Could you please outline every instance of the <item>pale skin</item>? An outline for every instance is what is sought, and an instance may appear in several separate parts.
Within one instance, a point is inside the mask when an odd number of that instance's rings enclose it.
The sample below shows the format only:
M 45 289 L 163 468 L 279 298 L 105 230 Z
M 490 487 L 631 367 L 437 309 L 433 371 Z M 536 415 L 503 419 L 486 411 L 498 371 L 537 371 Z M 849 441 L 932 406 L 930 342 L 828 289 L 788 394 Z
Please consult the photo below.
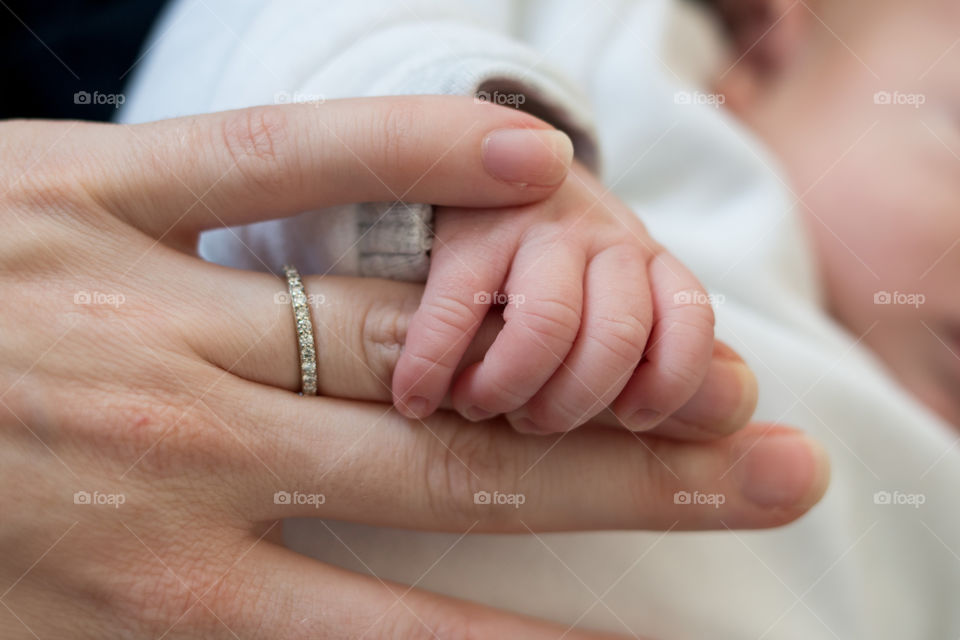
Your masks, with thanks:
M 548 197 L 555 189 L 520 189 L 495 178 L 482 155 L 484 137 L 496 130 L 548 126 L 525 115 L 451 99 L 422 97 L 330 102 L 321 108 L 294 106 L 263 108 L 130 127 L 20 121 L 0 123 L 0 297 L 0 625 L 6 638 L 293 638 L 558 637 L 562 628 L 350 573 L 297 555 L 279 544 L 279 518 L 308 516 L 424 530 L 510 532 L 636 528 L 773 527 L 796 519 L 820 498 L 828 481 L 828 462 L 818 445 L 789 428 L 747 424 L 741 406 L 755 394 L 754 383 L 731 350 L 715 345 L 703 384 L 662 426 L 672 439 L 618 429 L 582 429 L 562 439 L 520 435 L 502 419 L 473 424 L 444 409 L 422 423 L 391 412 L 389 380 L 422 288 L 382 281 L 307 277 L 307 291 L 326 300 L 313 309 L 320 355 L 320 398 L 300 398 L 292 311 L 273 300 L 284 284 L 275 276 L 228 270 L 189 256 L 199 230 L 347 202 L 382 199 L 409 188 L 416 200 L 458 207 L 517 207 Z M 520 510 L 474 504 L 472 493 L 482 489 L 527 495 Z M 479 360 L 503 325 L 491 317 L 466 352 L 466 363 Z M 723 506 L 676 504 L 672 495 L 680 489 L 724 493 Z M 275 502 L 277 491 L 324 494 L 323 504 Z M 535 173 L 554 160 L 546 156 L 529 160 Z M 602 637 L 576 630 L 568 638 Z
M 784 166 L 792 190 L 804 199 L 798 210 L 812 237 L 830 312 L 884 361 L 892 374 L 921 401 L 960 429 L 960 296 L 956 293 L 960 272 L 960 84 L 955 73 L 960 63 L 960 5 L 946 0 L 811 2 L 808 8 L 788 2 L 730 2 L 734 4 L 765 6 L 767 23 L 778 23 L 753 49 L 762 55 L 748 54 L 723 80 L 718 88 L 729 96 L 728 104 L 770 145 Z M 891 304 L 876 304 L 875 295 L 884 292 L 902 295 Z M 891 105 L 875 99 L 877 92 L 889 93 Z M 758 38 L 770 25 L 755 26 Z

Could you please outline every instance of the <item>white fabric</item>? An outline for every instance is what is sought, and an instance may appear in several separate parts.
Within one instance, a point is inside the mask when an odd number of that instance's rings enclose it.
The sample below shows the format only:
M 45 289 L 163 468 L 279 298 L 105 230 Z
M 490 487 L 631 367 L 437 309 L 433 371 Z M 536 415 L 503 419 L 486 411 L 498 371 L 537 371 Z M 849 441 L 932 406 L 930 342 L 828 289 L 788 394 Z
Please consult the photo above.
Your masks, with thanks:
M 939 639 L 960 637 L 960 517 L 955 506 L 960 472 L 954 432 L 906 394 L 862 346 L 824 314 L 808 242 L 774 162 L 756 140 L 712 105 L 686 105 L 678 67 L 664 41 L 676 7 L 668 0 L 607 0 L 382 2 L 183 0 L 169 13 L 141 70 L 123 116 L 128 122 L 271 101 L 278 90 L 336 96 L 402 93 L 470 93 L 491 77 L 525 82 L 550 105 L 554 121 L 576 129 L 583 150 L 593 114 L 605 182 L 644 219 L 655 236 L 691 266 L 717 298 L 718 334 L 747 358 L 760 379 L 759 419 L 800 426 L 825 443 L 834 461 L 833 483 L 824 501 L 797 523 L 776 531 L 669 534 L 628 532 L 531 536 L 469 536 L 393 531 L 330 522 L 348 550 L 320 524 L 302 520 L 287 523 L 289 544 L 320 559 L 438 591 L 569 623 L 666 638 L 842 638 Z M 875 504 L 875 491 L 924 494 L 922 507 Z M 325 237 L 311 234 L 286 250 L 301 256 L 322 253 Z

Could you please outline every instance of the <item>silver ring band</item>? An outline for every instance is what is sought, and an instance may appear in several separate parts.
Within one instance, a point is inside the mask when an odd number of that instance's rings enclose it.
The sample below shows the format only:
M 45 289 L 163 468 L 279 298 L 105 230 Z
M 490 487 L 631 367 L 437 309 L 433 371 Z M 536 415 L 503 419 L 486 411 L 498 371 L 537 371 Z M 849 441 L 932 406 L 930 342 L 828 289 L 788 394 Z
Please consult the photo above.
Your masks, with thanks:
M 283 270 L 287 280 L 289 293 L 294 313 L 295 326 L 297 334 L 301 377 L 301 395 L 317 395 L 317 360 L 313 326 L 310 316 L 308 300 L 299 271 L 293 265 L 284 265 Z

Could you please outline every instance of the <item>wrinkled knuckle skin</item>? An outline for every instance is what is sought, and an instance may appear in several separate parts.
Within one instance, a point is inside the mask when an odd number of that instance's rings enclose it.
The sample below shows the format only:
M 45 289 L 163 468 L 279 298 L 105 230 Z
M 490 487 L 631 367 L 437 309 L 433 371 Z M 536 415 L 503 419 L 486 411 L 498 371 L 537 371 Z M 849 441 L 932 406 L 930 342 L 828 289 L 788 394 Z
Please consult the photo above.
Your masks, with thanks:
M 449 295 L 442 295 L 423 302 L 417 317 L 431 333 L 456 339 L 462 338 L 467 331 L 478 326 L 482 318 L 474 305 Z
M 367 366 L 377 380 L 388 387 L 405 341 L 412 310 L 393 305 L 374 303 L 365 311 L 361 325 L 361 337 L 362 351 Z M 370 390 L 380 392 L 383 388 Z
M 675 318 L 674 322 L 682 322 L 690 326 L 695 330 L 704 334 L 704 337 L 713 337 L 713 331 L 715 324 L 715 313 L 712 305 L 705 301 L 684 307 L 684 318 Z M 706 297 L 707 293 L 701 292 L 699 295 Z
M 256 107 L 228 114 L 221 125 L 222 144 L 244 178 L 254 189 L 258 189 L 269 195 L 281 195 L 290 184 L 290 176 L 296 175 L 291 164 L 292 158 L 287 145 L 290 141 L 289 123 L 282 109 L 271 107 Z
M 474 496 L 479 491 L 491 491 L 512 492 L 517 483 L 519 476 L 516 451 L 512 454 L 501 446 L 501 430 L 488 424 L 477 427 L 456 425 L 440 438 L 431 437 L 431 449 L 426 468 L 426 493 L 437 521 L 447 523 L 455 527 L 468 527 L 480 520 L 486 523 L 499 522 L 502 516 L 510 517 L 515 509 L 499 509 L 475 503 Z
M 679 488 L 671 482 L 672 477 L 662 461 L 672 458 L 666 449 L 671 445 L 663 440 L 652 438 L 645 441 L 646 445 L 642 448 L 630 448 L 630 455 L 624 461 L 628 469 L 627 477 L 632 478 L 625 486 L 630 512 L 638 522 L 653 515 L 665 512 L 664 519 L 671 518 L 666 526 L 672 522 L 673 493 Z
M 371 148 L 385 163 L 390 169 L 403 171 L 405 175 L 408 168 L 416 181 L 422 173 L 411 163 L 411 150 L 421 146 L 422 138 L 422 115 L 418 114 L 412 105 L 402 104 L 392 104 L 380 118 L 379 126 L 373 126 L 363 132 L 367 136 L 374 136 L 370 141 Z M 409 185 L 397 184 L 404 191 Z
M 521 326 L 531 331 L 545 343 L 549 345 L 571 345 L 575 339 L 580 327 L 581 316 L 579 311 L 568 302 L 561 300 L 538 300 L 524 303 L 512 311 L 509 307 L 505 316 L 507 322 L 519 322 Z
M 595 340 L 610 354 L 625 365 L 631 367 L 635 367 L 642 356 L 646 343 L 647 329 L 639 318 L 626 314 L 620 318 L 606 317 L 596 319 L 594 327 Z

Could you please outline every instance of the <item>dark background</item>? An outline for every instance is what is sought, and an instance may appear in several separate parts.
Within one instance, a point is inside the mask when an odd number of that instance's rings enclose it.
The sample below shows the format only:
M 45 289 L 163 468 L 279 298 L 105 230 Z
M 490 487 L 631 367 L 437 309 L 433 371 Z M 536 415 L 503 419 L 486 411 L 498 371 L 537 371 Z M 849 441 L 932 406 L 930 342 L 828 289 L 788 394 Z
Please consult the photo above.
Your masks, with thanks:
M 132 76 L 144 42 L 154 21 L 167 0 L 0 0 L 0 119 L 16 117 L 109 120 L 117 112 L 114 104 L 77 104 L 74 97 L 77 92 L 98 93 L 105 95 L 119 94 Z

